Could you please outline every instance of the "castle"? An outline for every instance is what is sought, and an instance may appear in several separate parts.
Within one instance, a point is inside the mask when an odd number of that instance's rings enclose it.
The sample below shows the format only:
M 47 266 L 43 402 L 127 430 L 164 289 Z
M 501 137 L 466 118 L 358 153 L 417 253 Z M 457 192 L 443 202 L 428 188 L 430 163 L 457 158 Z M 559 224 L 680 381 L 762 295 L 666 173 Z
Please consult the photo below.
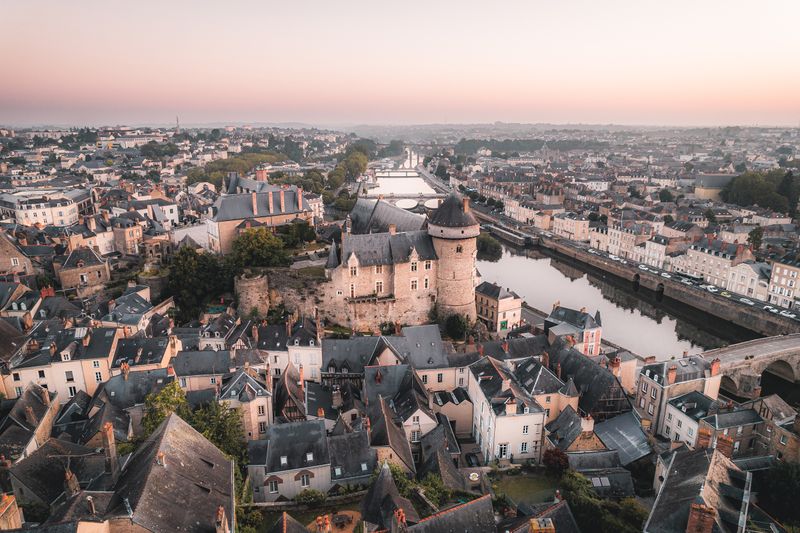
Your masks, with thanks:
M 382 200 L 359 199 L 344 224 L 340 242 L 332 244 L 325 269 L 326 277 L 329 281 L 321 311 L 338 323 L 357 329 L 373 329 L 384 321 L 415 325 L 429 322 L 433 308 L 439 319 L 455 314 L 465 315 L 471 322 L 476 320 L 475 302 L 477 239 L 481 228 L 470 210 L 468 199 L 451 194 L 427 217 L 411 213 Z

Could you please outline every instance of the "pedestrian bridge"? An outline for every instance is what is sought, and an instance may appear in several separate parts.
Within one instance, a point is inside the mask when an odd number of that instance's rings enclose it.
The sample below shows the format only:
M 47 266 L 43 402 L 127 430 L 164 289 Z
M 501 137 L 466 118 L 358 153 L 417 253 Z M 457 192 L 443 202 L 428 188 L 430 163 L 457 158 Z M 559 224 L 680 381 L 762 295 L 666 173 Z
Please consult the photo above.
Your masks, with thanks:
M 710 360 L 719 358 L 722 377 L 721 388 L 738 396 L 753 398 L 760 396 L 762 373 L 769 372 L 793 383 L 800 381 L 800 333 L 756 339 L 705 352 L 701 355 Z

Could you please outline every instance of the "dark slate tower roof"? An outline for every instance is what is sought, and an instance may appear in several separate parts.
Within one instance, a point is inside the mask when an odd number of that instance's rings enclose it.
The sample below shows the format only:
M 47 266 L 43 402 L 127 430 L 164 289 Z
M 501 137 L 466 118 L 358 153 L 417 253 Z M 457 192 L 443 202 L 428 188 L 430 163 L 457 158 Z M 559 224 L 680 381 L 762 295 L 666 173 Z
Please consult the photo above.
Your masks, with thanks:
M 464 204 L 462 198 L 458 195 L 454 193 L 446 198 L 440 205 L 430 216 L 429 221 L 429 225 L 448 227 L 466 227 L 478 225 L 477 221 L 470 211 L 464 209 Z

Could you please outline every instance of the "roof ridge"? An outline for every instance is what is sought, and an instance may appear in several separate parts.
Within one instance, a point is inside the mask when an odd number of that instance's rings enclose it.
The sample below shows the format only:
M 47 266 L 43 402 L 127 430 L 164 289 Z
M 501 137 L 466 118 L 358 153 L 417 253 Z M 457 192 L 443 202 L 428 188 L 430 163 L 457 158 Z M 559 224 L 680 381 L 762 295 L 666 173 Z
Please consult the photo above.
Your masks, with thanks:
M 442 515 L 448 514 L 459 509 L 472 504 L 479 501 L 483 499 L 490 498 L 491 494 L 484 494 L 484 495 L 469 501 L 444 510 L 442 510 L 429 516 L 425 518 L 421 519 L 419 523 L 425 522 Z

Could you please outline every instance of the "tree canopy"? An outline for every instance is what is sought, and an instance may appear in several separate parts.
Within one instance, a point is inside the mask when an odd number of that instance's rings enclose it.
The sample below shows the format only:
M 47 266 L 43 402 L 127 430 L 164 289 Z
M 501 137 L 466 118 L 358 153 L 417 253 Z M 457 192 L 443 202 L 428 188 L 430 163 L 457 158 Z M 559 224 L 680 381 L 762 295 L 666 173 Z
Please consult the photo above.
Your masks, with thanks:
M 174 255 L 169 273 L 168 286 L 178 308 L 178 317 L 181 322 L 196 318 L 205 303 L 232 289 L 235 273 L 230 262 L 219 256 L 207 253 L 199 253 L 192 248 L 184 247 Z
M 288 257 L 284 249 L 284 243 L 282 239 L 274 234 L 269 229 L 262 227 L 246 229 L 234 240 L 232 251 L 230 255 L 232 263 L 238 269 L 249 267 L 265 267 L 286 266 L 288 262 Z
M 191 184 L 206 181 L 212 183 L 218 188 L 223 185 L 223 181 L 228 172 L 237 172 L 242 175 L 247 174 L 261 164 L 271 164 L 285 159 L 285 155 L 274 153 L 254 153 L 242 153 L 237 156 L 210 162 L 203 167 L 193 168 L 187 172 L 187 184 Z
M 796 213 L 798 195 L 800 195 L 800 182 L 789 172 L 779 169 L 764 173 L 760 172 L 745 172 L 735 178 L 725 186 L 721 192 L 721 199 L 742 206 L 751 206 L 756 205 L 783 213 Z

